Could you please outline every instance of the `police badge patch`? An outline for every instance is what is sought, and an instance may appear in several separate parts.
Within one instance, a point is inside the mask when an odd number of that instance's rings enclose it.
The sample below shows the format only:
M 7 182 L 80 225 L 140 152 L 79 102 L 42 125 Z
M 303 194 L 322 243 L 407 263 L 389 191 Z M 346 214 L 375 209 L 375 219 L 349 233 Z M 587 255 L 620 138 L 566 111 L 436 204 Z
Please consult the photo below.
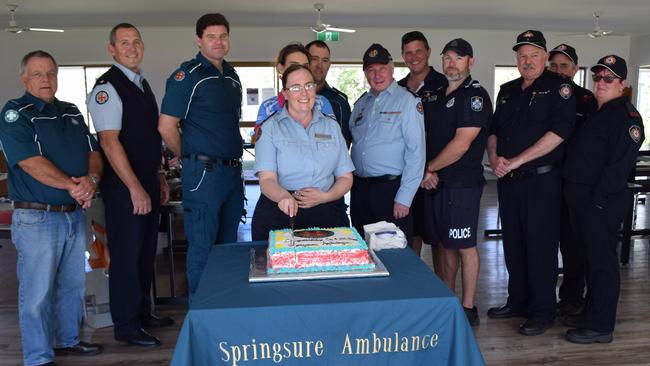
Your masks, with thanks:
M 423 114 L 423 104 L 420 102 L 419 101 L 416 107 L 417 111 L 421 114 Z
M 564 99 L 568 99 L 571 97 L 572 93 L 572 89 L 570 85 L 565 83 L 566 84 L 561 84 L 559 91 L 560 96 Z
M 483 107 L 483 101 L 482 97 L 478 96 L 473 96 L 471 99 L 471 108 L 473 111 L 478 112 L 482 111 Z
M 453 97 L 453 98 L 449 100 L 446 104 L 446 108 L 450 108 L 454 106 L 455 102 L 455 97 Z
M 99 104 L 104 104 L 108 101 L 109 97 L 108 93 L 105 91 L 100 91 L 96 93 L 95 97 L 95 101 Z
M 6 111 L 4 115 L 4 118 L 7 123 L 12 123 L 16 121 L 19 117 L 19 113 L 17 111 L 13 109 L 10 109 Z
M 174 74 L 174 80 L 178 81 L 182 81 L 185 77 L 185 75 L 184 71 L 180 70 Z
M 641 131 L 639 126 L 637 125 L 633 125 L 629 128 L 629 132 L 630 136 L 635 143 L 637 143 L 640 141 L 641 135 Z

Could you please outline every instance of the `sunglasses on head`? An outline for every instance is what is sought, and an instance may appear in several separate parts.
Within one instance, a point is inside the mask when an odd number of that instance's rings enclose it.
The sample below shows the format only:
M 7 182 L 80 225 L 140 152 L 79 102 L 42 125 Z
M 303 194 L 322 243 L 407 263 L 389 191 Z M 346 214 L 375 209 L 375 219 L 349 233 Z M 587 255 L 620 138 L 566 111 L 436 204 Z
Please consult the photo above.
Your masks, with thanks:
M 615 80 L 621 78 L 612 75 L 608 75 L 604 76 L 600 75 L 595 75 L 595 73 L 592 77 L 593 82 L 598 82 L 602 80 L 606 83 L 609 84 L 610 84 Z

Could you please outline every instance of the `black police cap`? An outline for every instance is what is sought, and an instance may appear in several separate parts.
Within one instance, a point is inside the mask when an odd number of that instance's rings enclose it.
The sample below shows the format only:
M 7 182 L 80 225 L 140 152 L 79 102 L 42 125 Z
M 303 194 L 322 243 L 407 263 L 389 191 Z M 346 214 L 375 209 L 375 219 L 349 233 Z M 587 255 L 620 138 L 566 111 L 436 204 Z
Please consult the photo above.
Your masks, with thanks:
M 393 61 L 392 57 L 386 48 L 385 48 L 380 44 L 374 43 L 366 50 L 363 56 L 363 71 L 369 66 L 373 64 L 387 64 Z
M 560 44 L 554 48 L 550 51 L 549 52 L 549 61 L 554 55 L 559 53 L 564 55 L 570 59 L 573 63 L 577 65 L 578 63 L 578 57 L 575 48 L 569 45 L 565 44 Z
M 448 51 L 448 50 L 452 50 L 456 52 L 460 56 L 468 56 L 473 57 L 473 49 L 471 45 L 465 40 L 461 38 L 456 38 L 445 45 L 441 53 L 441 55 Z
M 512 48 L 515 52 L 521 46 L 527 44 L 535 46 L 544 49 L 546 52 L 546 41 L 541 31 L 535 30 L 528 30 L 523 32 L 517 36 L 516 44 Z
M 602 68 L 608 69 L 610 71 L 616 76 L 624 80 L 626 79 L 627 75 L 627 68 L 626 61 L 622 58 L 614 54 L 605 56 L 598 60 L 596 64 L 591 67 L 591 72 L 596 72 Z

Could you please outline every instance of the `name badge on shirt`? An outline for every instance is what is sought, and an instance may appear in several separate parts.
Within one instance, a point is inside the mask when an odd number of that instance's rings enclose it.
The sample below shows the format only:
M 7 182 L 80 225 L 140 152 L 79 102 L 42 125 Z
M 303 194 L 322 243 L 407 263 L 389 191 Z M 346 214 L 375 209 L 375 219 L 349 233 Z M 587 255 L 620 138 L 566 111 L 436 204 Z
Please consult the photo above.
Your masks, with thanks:
M 328 134 L 326 134 L 316 133 L 315 136 L 316 139 L 323 140 L 330 140 L 332 139 L 332 135 Z

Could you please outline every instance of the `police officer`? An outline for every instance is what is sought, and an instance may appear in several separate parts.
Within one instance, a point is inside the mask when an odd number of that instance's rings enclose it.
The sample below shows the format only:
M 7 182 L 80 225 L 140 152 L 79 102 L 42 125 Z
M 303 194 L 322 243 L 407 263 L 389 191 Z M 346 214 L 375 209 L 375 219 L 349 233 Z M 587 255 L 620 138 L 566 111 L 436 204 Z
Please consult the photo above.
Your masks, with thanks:
M 351 217 L 353 226 L 363 235 L 363 225 L 383 220 L 395 223 L 405 233 L 409 247 L 412 243 L 412 216 L 410 212 L 411 203 L 423 176 L 425 159 L 423 117 L 423 107 L 419 99 L 404 88 L 400 87 L 393 78 L 394 67 L 390 53 L 382 45 L 374 43 L 365 51 L 363 58 L 363 70 L 370 87 L 369 91 L 363 94 L 355 104 L 349 122 L 349 126 L 353 140 L 351 154 L 355 169 L 354 184 L 351 191 Z
M 563 270 L 563 280 L 559 292 L 560 300 L 557 305 L 558 315 L 574 315 L 580 312 L 584 305 L 583 295 L 585 286 L 584 271 L 584 254 L 572 234 L 566 201 L 562 200 L 560 250 L 562 254 Z M 576 111 L 575 128 L 579 127 L 597 108 L 596 100 L 591 92 L 575 83 L 573 79 L 579 69 L 577 52 L 572 46 L 565 44 L 560 44 L 549 52 L 549 70 L 565 77 L 572 82 L 576 99 Z
M 8 101 L 2 111 L 0 125 L 0 140 L 7 163 L 9 197 L 14 203 L 11 232 L 18 254 L 17 274 L 19 283 L 19 322 L 22 339 L 24 365 L 53 364 L 54 355 L 89 355 L 102 353 L 102 345 L 88 343 L 78 340 L 83 311 L 85 285 L 84 258 L 86 242 L 86 226 L 84 208 L 89 207 L 100 177 L 102 166 L 97 144 L 89 131 L 82 114 L 74 104 L 63 102 L 55 98 L 57 87 L 57 65 L 51 54 L 38 50 L 24 55 L 20 67 L 20 78 L 27 90 L 22 97 Z
M 570 135 L 575 121 L 575 101 L 572 84 L 564 78 L 547 70 L 545 66 L 548 57 L 544 35 L 537 30 L 528 30 L 519 35 L 513 49 L 516 53 L 517 65 L 521 77 L 502 85 L 497 97 L 496 108 L 487 145 L 487 150 L 491 167 L 497 176 L 500 213 L 502 221 L 504 253 L 509 276 L 508 283 L 509 296 L 505 305 L 489 309 L 488 316 L 492 318 L 507 318 L 525 315 L 528 319 L 518 327 L 521 335 L 540 335 L 552 326 L 556 312 L 557 250 L 560 229 L 561 179 L 558 166 L 563 155 L 562 141 Z
M 341 198 L 350 190 L 354 167 L 348 153 L 346 144 L 338 124 L 314 107 L 317 86 L 309 69 L 301 65 L 292 65 L 282 75 L 283 93 L 287 105 L 282 111 L 271 116 L 262 126 L 262 133 L 256 145 L 256 173 L 259 177 L 261 193 L 253 216 L 252 227 L 252 240 L 267 240 L 269 231 L 290 227 L 291 223 L 289 217 L 295 217 L 295 228 L 349 226 L 349 221 L 342 207 Z
M 311 60 L 309 66 L 312 73 L 317 84 L 317 94 L 325 97 L 330 103 L 337 121 L 341 126 L 343 134 L 348 144 L 351 142 L 351 137 L 349 134 L 348 123 L 351 113 L 351 109 L 349 104 L 347 95 L 327 83 L 326 79 L 331 63 L 331 54 L 329 46 L 324 42 L 320 40 L 315 40 L 308 43 L 306 47 L 311 56 Z
M 152 304 L 150 293 L 154 270 L 154 264 L 157 242 L 159 204 L 165 204 L 169 197 L 169 191 L 164 175 L 158 173 L 161 160 L 161 139 L 157 129 L 158 108 L 155 96 L 144 77 L 140 66 L 143 58 L 144 44 L 138 30 L 132 24 L 120 23 L 111 30 L 107 47 L 114 60 L 113 66 L 98 79 L 87 101 L 103 154 L 105 171 L 102 187 L 106 217 L 107 239 L 111 256 L 111 265 L 109 271 L 110 307 L 115 339 L 139 346 L 157 346 L 161 342 L 141 328 L 170 325 L 174 322 L 168 317 L 161 318 L 151 314 Z
M 425 115 L 435 116 L 428 121 L 426 140 L 428 162 L 421 186 L 429 191 L 425 196 L 425 236 L 432 245 L 441 244 L 440 252 L 443 261 L 442 278 L 451 290 L 455 291 L 456 277 L 460 259 L 462 271 L 462 303 L 470 325 L 479 325 L 479 316 L 474 301 L 480 264 L 477 246 L 477 231 L 480 200 L 485 182 L 482 163 L 492 111 L 492 107 L 487 91 L 469 74 L 474 62 L 472 46 L 466 40 L 458 38 L 447 43 L 442 52 L 443 71 L 449 82 L 448 87 L 439 94 L 436 101 L 425 104 Z
M 622 93 L 626 87 L 627 68 L 625 60 L 616 55 L 607 55 L 599 60 L 591 69 L 593 73 L 593 90 L 599 109 L 589 117 L 587 121 L 577 128 L 567 147 L 567 156 L 562 172 L 565 179 L 564 192 L 570 211 L 570 217 L 578 239 L 585 251 L 586 259 L 587 298 L 583 322 L 578 327 L 567 331 L 566 340 L 575 343 L 607 343 L 612 341 L 620 286 L 620 279 L 617 252 L 618 237 L 627 202 L 631 199 L 626 180 L 635 164 L 638 151 L 644 139 L 644 128 L 642 119 L 639 113 Z
M 221 13 L 204 14 L 196 23 L 196 40 L 199 50 L 195 58 L 182 64 L 167 80 L 166 93 L 162 103 L 159 130 L 166 145 L 176 154 L 182 156 L 182 175 L 184 219 L 185 233 L 189 243 L 187 258 L 187 276 L 191 301 L 194 295 L 211 247 L 215 243 L 235 242 L 237 238 L 238 223 L 243 211 L 243 186 L 241 178 L 241 158 L 243 151 L 242 140 L 239 130 L 242 94 L 241 83 L 233 67 L 223 59 L 230 49 L 229 23 Z M 178 129 L 179 122 L 182 133 L 182 142 Z
M 428 64 L 431 53 L 427 38 L 420 31 L 412 31 L 404 34 L 401 40 L 401 50 L 404 61 L 409 70 L 409 74 L 399 81 L 398 85 L 406 88 L 420 97 L 424 107 L 424 116 L 425 130 L 433 117 L 426 105 L 435 101 L 437 94 L 447 86 L 447 78 Z M 423 233 L 425 225 L 423 207 L 424 189 L 419 188 L 412 202 L 411 209 L 413 220 L 413 248 L 418 255 L 421 250 Z M 437 246 L 432 245 L 432 257 L 434 269 L 438 275 L 442 277 L 440 258 Z

